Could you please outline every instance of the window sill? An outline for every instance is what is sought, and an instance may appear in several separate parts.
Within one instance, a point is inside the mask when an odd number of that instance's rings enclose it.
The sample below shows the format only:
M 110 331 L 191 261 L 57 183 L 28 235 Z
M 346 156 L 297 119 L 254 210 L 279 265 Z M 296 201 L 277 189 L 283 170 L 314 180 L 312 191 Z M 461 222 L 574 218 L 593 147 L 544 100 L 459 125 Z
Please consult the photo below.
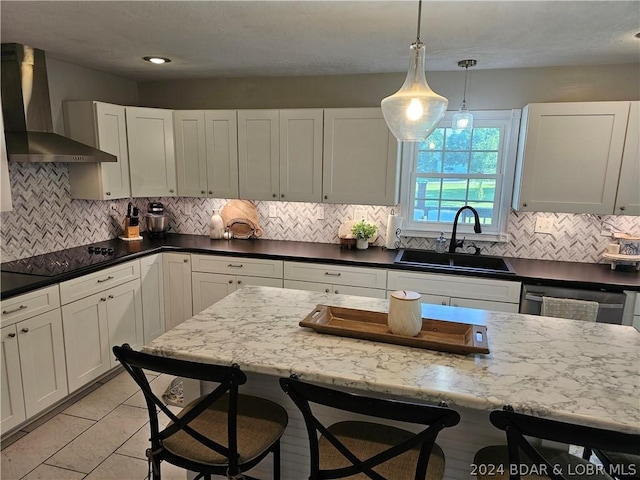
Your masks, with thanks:
M 505 243 L 509 241 L 509 235 L 502 233 L 497 234 L 495 233 L 484 233 L 480 234 L 457 231 L 456 236 L 460 241 L 463 237 L 468 241 L 491 242 Z M 441 230 L 437 231 L 408 230 L 402 229 L 402 237 L 432 238 L 434 239 L 439 238 Z M 447 242 L 449 242 L 451 238 L 451 231 L 445 231 L 445 238 L 447 238 Z

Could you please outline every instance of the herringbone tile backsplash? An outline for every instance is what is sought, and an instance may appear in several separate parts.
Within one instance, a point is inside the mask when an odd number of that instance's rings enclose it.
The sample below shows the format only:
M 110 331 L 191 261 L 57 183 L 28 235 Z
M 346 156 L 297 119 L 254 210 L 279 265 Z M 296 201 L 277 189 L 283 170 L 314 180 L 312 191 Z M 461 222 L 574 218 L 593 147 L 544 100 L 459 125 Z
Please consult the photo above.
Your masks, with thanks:
M 120 236 L 128 200 L 94 201 L 74 200 L 69 197 L 68 167 L 63 163 L 9 163 L 9 170 L 14 210 L 0 214 L 1 258 L 3 262 L 110 239 Z M 604 229 L 640 233 L 640 218 L 628 216 L 604 216 L 544 213 L 540 214 L 511 212 L 508 230 L 510 239 L 507 243 L 477 242 L 485 254 L 513 257 L 580 262 L 602 262 L 601 255 L 610 239 L 599 234 Z M 350 205 L 274 202 L 256 202 L 265 239 L 338 243 L 338 228 L 343 220 L 352 218 L 354 206 Z M 171 219 L 171 232 L 208 236 L 210 217 L 214 209 L 220 209 L 227 201 L 222 199 L 173 198 L 132 199 L 141 212 L 146 212 L 148 201 L 162 201 Z M 378 225 L 380 234 L 374 245 L 384 245 L 387 217 L 392 208 L 376 206 L 357 206 L 365 210 L 368 219 Z M 552 216 L 554 220 L 554 234 L 534 234 L 536 215 Z M 419 238 L 405 238 L 403 247 L 434 249 L 434 240 Z M 277 218 L 268 218 L 270 204 L 276 207 Z

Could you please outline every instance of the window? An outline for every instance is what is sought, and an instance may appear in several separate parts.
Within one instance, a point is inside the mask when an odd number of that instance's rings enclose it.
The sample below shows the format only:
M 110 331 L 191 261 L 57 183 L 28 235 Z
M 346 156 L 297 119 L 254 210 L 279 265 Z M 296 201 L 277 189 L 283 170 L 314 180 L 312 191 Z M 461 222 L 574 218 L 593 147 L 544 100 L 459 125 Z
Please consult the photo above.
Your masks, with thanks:
M 506 229 L 512 194 L 520 116 L 520 110 L 503 111 L 474 111 L 474 128 L 470 130 L 455 130 L 450 128 L 453 111 L 447 114 L 429 138 L 422 142 L 403 144 L 403 154 L 402 195 L 402 211 L 405 221 L 403 232 L 408 236 L 437 237 L 441 231 L 450 232 L 456 212 L 466 204 L 477 210 L 482 226 L 482 233 L 478 235 L 473 234 L 474 215 L 467 209 L 458 218 L 459 231 L 465 233 L 467 237 L 482 240 L 507 241 Z

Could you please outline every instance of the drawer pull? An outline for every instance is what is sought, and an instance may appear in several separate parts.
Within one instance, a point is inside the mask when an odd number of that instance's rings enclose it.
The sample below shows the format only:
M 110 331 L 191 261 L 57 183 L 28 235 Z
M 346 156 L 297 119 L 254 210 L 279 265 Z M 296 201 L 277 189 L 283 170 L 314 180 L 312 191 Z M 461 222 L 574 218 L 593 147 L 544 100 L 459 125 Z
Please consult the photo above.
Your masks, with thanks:
M 243 266 L 243 264 L 228 264 L 228 267 L 233 268 L 242 268 Z
M 3 310 L 2 313 L 5 314 L 10 314 L 28 308 L 28 306 L 22 305 L 21 304 L 18 308 L 11 310 Z
M 10 338 L 12 338 L 16 337 L 16 333 L 11 332 L 11 333 L 8 334 L 9 339 Z
M 114 295 L 109 295 L 108 298 L 110 299 L 114 299 Z
M 330 293 L 330 289 L 326 288 L 328 289 L 325 289 L 325 293 Z
M 114 277 L 112 276 L 108 276 L 107 278 L 103 279 L 99 279 L 98 278 L 97 283 L 103 283 L 110 280 L 114 279 Z
M 328 276 L 339 276 L 337 277 L 341 276 L 341 273 L 339 272 L 325 272 L 325 275 Z
M 24 333 L 28 333 L 29 332 L 29 328 L 25 327 L 20 330 Z

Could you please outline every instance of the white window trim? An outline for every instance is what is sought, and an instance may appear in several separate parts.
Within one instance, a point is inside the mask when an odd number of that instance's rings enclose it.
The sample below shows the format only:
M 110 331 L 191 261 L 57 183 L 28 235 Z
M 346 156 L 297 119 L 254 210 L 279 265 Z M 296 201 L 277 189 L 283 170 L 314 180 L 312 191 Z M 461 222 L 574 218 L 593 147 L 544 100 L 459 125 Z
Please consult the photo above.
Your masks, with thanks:
M 520 108 L 510 110 L 482 111 L 473 111 L 474 120 L 485 120 L 504 121 L 505 135 L 502 141 L 502 155 L 501 174 L 503 179 L 498 200 L 499 204 L 499 213 L 496 225 L 496 231 L 478 234 L 474 234 L 472 225 L 459 223 L 457 233 L 458 238 L 465 236 L 468 240 L 483 241 L 508 242 L 509 238 L 507 230 L 513 192 L 521 112 Z M 448 223 L 433 223 L 429 225 L 413 221 L 408 208 L 413 204 L 411 178 L 414 165 L 417 155 L 417 143 L 402 142 L 401 147 L 401 167 L 400 210 L 403 220 L 402 236 L 409 237 L 438 238 L 441 231 L 451 233 L 452 225 Z M 448 111 L 438 127 L 445 127 L 451 124 L 454 111 Z

